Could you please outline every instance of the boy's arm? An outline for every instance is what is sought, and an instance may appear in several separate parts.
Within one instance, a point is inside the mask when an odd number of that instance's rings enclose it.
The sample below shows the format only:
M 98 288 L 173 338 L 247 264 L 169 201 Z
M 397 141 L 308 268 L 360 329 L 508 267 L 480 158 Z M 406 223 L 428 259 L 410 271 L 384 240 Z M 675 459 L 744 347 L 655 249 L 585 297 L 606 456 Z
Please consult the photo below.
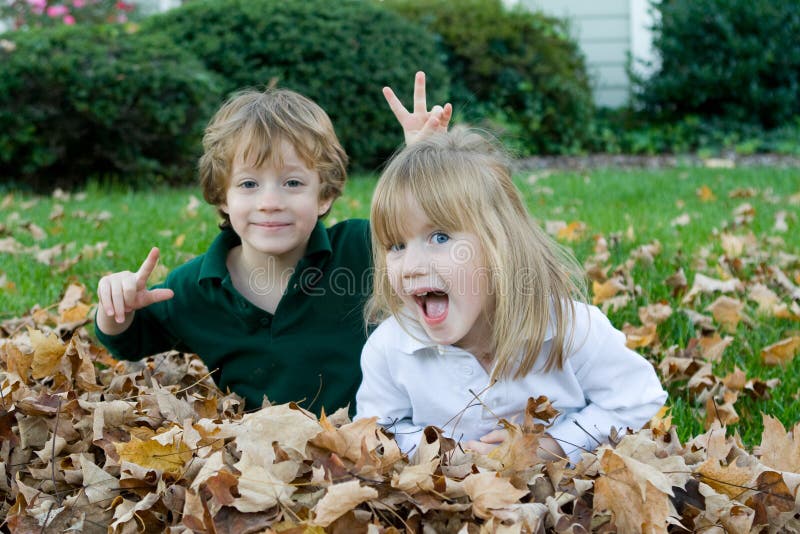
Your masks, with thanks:
M 383 94 L 389 106 L 400 124 L 403 128 L 406 145 L 410 145 L 424 138 L 433 133 L 446 132 L 452 115 L 452 105 L 448 102 L 443 107 L 436 105 L 429 111 L 427 111 L 425 77 L 424 71 L 416 72 L 414 88 L 413 112 L 409 112 L 403 105 L 390 87 L 383 87 Z
M 155 303 L 170 299 L 175 295 L 171 289 L 162 288 L 151 290 L 147 290 L 147 280 L 157 264 L 159 256 L 159 250 L 154 246 L 137 272 L 124 271 L 105 276 L 98 283 L 98 305 L 96 317 L 97 328 L 103 333 L 109 336 L 119 335 L 127 330 L 133 321 L 135 311 Z

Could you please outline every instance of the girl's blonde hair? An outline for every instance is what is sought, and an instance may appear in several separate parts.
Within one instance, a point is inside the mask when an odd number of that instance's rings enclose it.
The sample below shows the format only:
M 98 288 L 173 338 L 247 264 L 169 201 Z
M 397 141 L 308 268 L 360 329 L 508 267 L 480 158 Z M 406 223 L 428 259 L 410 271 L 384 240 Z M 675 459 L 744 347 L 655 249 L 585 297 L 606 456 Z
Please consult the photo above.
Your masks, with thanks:
M 373 197 L 370 217 L 376 278 L 373 293 L 365 311 L 368 321 L 378 321 L 399 313 L 404 304 L 392 289 L 386 269 L 386 251 L 392 244 L 401 242 L 408 198 L 415 200 L 435 227 L 446 232 L 466 231 L 477 235 L 488 272 L 489 291 L 493 293 L 493 309 L 489 310 L 495 365 L 492 378 L 519 378 L 531 371 L 543 347 L 549 323 L 553 324 L 553 341 L 543 369 L 562 368 L 571 341 L 570 326 L 575 314 L 574 299 L 585 300 L 585 284 L 582 270 L 572 254 L 549 238 L 530 217 L 519 192 L 512 181 L 509 159 L 494 141 L 472 130 L 457 127 L 445 134 L 437 134 L 404 149 L 393 158 L 380 178 Z

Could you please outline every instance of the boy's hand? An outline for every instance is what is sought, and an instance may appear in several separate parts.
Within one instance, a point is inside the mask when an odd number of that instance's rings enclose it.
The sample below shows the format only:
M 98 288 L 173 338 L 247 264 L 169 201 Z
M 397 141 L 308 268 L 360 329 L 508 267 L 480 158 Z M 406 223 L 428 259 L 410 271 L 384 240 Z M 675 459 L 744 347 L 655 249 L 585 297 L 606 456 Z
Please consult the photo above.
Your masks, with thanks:
M 413 112 L 409 113 L 390 87 L 383 87 L 383 93 L 385 98 L 396 118 L 403 128 L 406 145 L 410 145 L 433 133 L 446 132 L 452 115 L 452 105 L 448 102 L 443 107 L 436 105 L 428 112 L 426 101 L 425 74 L 421 71 L 416 73 L 415 79 L 413 103 Z
M 98 325 L 103 332 L 109 335 L 116 335 L 127 329 L 132 319 L 132 313 L 151 304 L 170 299 L 175 295 L 171 289 L 163 289 L 147 290 L 147 280 L 157 264 L 159 256 L 159 250 L 154 246 L 137 272 L 124 271 L 105 276 L 98 282 L 98 291 L 99 305 L 97 319 Z

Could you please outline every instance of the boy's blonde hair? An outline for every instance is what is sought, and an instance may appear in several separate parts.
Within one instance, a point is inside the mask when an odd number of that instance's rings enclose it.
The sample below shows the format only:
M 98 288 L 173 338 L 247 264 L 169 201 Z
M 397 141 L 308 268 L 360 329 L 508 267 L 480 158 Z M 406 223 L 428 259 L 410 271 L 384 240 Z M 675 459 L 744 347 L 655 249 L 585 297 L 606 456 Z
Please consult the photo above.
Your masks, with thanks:
M 392 290 L 386 268 L 386 252 L 390 245 L 401 242 L 409 196 L 419 204 L 435 228 L 447 232 L 467 231 L 478 236 L 488 272 L 489 291 L 493 293 L 493 309 L 487 311 L 492 331 L 492 345 L 496 362 L 492 378 L 520 378 L 531 370 L 543 346 L 549 323 L 553 324 L 553 340 L 544 369 L 562 368 L 570 341 L 569 326 L 575 315 L 574 298 L 583 299 L 585 291 L 582 270 L 572 255 L 548 237 L 530 217 L 518 191 L 512 181 L 509 159 L 495 143 L 474 131 L 454 127 L 451 132 L 433 136 L 408 147 L 395 156 L 382 175 L 374 193 L 370 216 L 376 277 L 373 294 L 365 312 L 369 320 L 380 320 L 400 312 L 403 305 L 398 295 Z
M 311 100 L 293 91 L 282 89 L 268 89 L 264 91 L 246 90 L 234 94 L 216 113 L 207 126 L 203 140 L 204 153 L 199 162 L 199 175 L 204 197 L 210 204 L 219 207 L 225 202 L 234 158 L 240 153 L 246 161 L 252 160 L 259 166 L 267 162 L 280 166 L 280 151 L 275 149 L 283 141 L 290 143 L 305 164 L 319 173 L 321 183 L 320 200 L 335 199 L 341 195 L 346 178 L 347 155 L 339 142 L 330 119 L 323 109 Z M 230 222 L 226 213 L 219 211 L 224 220 L 221 226 L 229 226 Z

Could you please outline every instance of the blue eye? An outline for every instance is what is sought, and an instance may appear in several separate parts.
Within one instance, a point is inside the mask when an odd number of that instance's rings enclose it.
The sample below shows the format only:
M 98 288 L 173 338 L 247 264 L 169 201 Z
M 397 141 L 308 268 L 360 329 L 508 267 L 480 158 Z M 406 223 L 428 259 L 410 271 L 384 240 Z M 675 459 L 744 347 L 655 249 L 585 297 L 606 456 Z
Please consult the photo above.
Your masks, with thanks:
M 246 180 L 242 180 L 239 184 L 239 187 L 246 188 L 254 188 L 258 186 L 258 184 L 255 180 L 249 179 L 244 179 Z
M 431 237 L 432 241 L 437 244 L 442 244 L 446 243 L 450 240 L 450 236 L 442 232 L 435 232 Z
M 285 183 L 285 185 L 291 188 L 301 187 L 304 183 L 298 179 L 290 178 L 292 179 L 288 179 Z
M 406 248 L 404 244 L 393 244 L 388 247 L 389 252 L 397 252 Z

